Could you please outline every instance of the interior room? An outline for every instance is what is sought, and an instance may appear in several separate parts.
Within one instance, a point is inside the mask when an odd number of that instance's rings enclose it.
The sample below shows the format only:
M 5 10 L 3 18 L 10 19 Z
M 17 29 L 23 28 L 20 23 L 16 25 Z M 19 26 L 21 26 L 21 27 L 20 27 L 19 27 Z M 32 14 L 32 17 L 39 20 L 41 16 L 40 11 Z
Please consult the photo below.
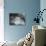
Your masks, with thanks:
M 46 13 L 46 5 L 45 7 L 46 3 L 46 0 L 0 0 L 0 46 L 46 46 L 46 15 L 45 17 Z

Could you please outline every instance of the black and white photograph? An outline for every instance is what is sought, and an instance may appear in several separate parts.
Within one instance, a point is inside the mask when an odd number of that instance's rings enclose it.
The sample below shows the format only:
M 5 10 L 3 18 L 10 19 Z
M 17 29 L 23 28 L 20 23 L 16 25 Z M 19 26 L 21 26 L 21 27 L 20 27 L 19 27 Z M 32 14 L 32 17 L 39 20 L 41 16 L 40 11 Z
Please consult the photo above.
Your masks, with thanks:
M 22 15 L 24 14 L 16 13 L 10 13 L 9 16 L 9 24 L 12 25 L 25 25 L 25 16 Z

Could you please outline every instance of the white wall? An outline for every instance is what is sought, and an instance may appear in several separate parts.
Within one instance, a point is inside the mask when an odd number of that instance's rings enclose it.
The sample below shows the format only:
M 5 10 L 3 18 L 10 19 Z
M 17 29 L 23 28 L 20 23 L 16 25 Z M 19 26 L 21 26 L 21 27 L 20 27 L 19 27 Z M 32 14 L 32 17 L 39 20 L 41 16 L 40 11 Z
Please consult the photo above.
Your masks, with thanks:
M 4 40 L 4 7 L 3 9 L 4 3 L 3 2 L 5 1 L 1 0 L 0 1 L 0 42 L 3 42 Z

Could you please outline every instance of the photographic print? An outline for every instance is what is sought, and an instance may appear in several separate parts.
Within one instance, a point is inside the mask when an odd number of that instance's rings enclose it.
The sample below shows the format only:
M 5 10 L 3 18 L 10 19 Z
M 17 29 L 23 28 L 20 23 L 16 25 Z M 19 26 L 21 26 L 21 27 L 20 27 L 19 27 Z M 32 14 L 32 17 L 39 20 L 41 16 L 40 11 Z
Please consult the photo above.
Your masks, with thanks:
M 25 25 L 25 16 L 23 14 L 17 13 L 10 13 L 9 16 L 9 24 L 12 25 Z

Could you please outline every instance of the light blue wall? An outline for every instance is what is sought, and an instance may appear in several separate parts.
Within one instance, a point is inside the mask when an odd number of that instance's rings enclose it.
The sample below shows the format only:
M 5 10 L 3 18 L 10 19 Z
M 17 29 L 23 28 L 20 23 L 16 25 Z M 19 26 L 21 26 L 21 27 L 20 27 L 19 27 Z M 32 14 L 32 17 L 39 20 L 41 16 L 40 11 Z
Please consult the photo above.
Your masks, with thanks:
M 40 7 L 40 0 L 4 0 L 4 30 L 5 40 L 10 41 L 17 41 L 21 38 L 25 36 L 28 32 L 32 30 L 32 25 L 34 17 L 36 17 L 35 11 L 36 13 L 38 9 L 39 11 Z M 16 26 L 16 25 L 14 26 L 10 26 L 9 23 L 9 13 L 12 13 L 10 12 L 16 13 L 17 12 L 24 13 L 26 17 L 26 25 L 24 26 Z
M 43 17 L 43 21 L 44 22 L 40 21 L 40 25 L 45 26 L 46 28 L 46 11 L 44 11 L 42 17 Z M 46 9 L 46 0 L 41 0 L 40 3 L 40 10 L 43 11 L 41 10 Z

